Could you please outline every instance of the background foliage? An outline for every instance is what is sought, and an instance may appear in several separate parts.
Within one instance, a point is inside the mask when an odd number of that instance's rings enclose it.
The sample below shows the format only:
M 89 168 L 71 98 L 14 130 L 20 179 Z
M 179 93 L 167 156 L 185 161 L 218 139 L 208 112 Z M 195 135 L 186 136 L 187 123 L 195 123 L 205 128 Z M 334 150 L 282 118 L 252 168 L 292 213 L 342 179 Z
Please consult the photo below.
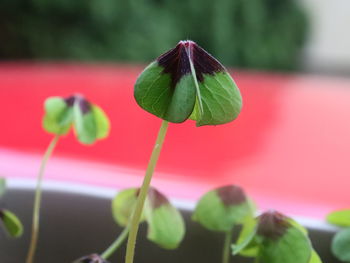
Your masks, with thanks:
M 149 61 L 176 44 L 181 39 L 192 39 L 216 56 L 226 65 L 244 67 L 272 69 L 292 69 L 296 67 L 300 50 L 305 41 L 307 22 L 306 16 L 302 8 L 293 0 L 146 0 L 8 0 L 1 0 L 0 17 L 0 59 L 59 59 L 80 60 L 133 61 L 144 62 Z

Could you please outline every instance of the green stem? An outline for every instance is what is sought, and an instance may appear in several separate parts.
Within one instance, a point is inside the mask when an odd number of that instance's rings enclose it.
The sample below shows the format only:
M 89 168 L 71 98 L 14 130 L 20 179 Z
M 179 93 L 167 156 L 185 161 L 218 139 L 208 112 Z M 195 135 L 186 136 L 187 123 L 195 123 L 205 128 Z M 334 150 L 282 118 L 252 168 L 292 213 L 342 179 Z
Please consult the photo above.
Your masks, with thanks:
M 230 259 L 230 250 L 232 238 L 232 229 L 225 233 L 225 239 L 224 243 L 222 259 L 222 263 L 229 263 Z
M 125 263 L 133 263 L 137 234 L 144 204 L 148 191 L 154 170 L 159 157 L 160 153 L 165 137 L 168 125 L 167 121 L 163 120 L 162 124 L 159 130 L 158 134 L 148 165 L 142 185 L 140 189 L 140 192 L 138 196 L 136 206 L 133 214 L 131 220 L 130 227 L 130 231 L 127 244 Z
M 38 239 L 39 230 L 40 212 L 42 188 L 42 182 L 44 174 L 45 169 L 48 161 L 59 139 L 59 135 L 56 135 L 52 140 L 47 149 L 43 157 L 40 168 L 37 180 L 37 183 L 35 193 L 34 205 L 33 210 L 32 227 L 32 231 L 30 245 L 26 261 L 26 263 L 32 263 L 34 260 L 35 253 L 37 245 Z
M 128 237 L 129 229 L 130 228 L 126 227 L 124 229 L 113 243 L 101 254 L 101 257 L 104 259 L 108 259 L 119 247 L 126 239 Z

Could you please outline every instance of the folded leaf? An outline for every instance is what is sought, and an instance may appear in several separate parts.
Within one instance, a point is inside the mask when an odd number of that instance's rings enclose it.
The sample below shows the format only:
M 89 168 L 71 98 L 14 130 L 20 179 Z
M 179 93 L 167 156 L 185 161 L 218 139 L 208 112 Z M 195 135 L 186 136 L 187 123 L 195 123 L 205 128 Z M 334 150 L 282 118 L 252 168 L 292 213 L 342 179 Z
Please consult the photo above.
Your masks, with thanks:
M 43 126 L 46 131 L 58 135 L 64 135 L 68 133 L 71 127 L 73 127 L 78 140 L 82 143 L 87 144 L 92 144 L 98 139 L 104 138 L 108 135 L 110 126 L 108 118 L 104 112 L 97 106 L 89 102 L 83 97 L 80 95 L 75 95 L 67 98 L 55 97 L 48 98 L 45 102 L 45 115 L 43 121 Z
M 237 224 L 242 224 L 247 217 L 252 217 L 253 213 L 250 202 L 246 197 L 244 191 L 240 187 L 233 185 L 220 187 L 205 194 L 198 202 L 192 217 L 193 220 L 199 222 L 203 226 L 210 230 L 226 232 L 232 229 Z
M 0 213 L 0 220 L 1 220 L 6 231 L 11 237 L 18 237 L 22 235 L 23 231 L 23 225 L 15 214 L 7 210 L 1 210 Z
M 213 57 L 195 43 L 191 41 L 180 41 L 177 46 L 159 57 L 144 70 L 136 81 L 134 95 L 137 102 L 143 109 L 165 120 L 176 123 L 181 123 L 189 118 L 195 120 L 198 126 L 223 124 L 234 120 L 238 115 L 242 106 L 242 101 L 240 93 L 236 85 L 224 67 Z
M 129 189 L 123 190 L 119 192 L 113 200 L 112 203 L 112 213 L 115 220 L 119 225 L 125 227 L 128 223 L 130 219 L 136 204 L 138 193 L 138 189 L 136 188 L 131 188 Z

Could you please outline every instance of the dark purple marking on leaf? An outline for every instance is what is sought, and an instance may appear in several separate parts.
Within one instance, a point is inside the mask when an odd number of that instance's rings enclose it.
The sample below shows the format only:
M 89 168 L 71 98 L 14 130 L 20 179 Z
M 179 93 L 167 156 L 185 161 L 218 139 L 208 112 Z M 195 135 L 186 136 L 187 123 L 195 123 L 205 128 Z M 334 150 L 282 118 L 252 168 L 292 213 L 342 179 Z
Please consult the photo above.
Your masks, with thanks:
M 290 224 L 287 220 L 288 218 L 282 214 L 276 211 L 268 211 L 259 216 L 257 234 L 262 236 L 268 238 L 275 240 L 283 236 Z
M 163 73 L 167 73 L 171 75 L 171 79 L 172 81 L 171 86 L 174 88 L 181 78 L 185 75 L 191 73 L 190 58 L 196 71 L 196 77 L 199 82 L 203 82 L 204 78 L 203 74 L 208 74 L 212 75 L 218 72 L 226 71 L 223 65 L 207 52 L 193 41 L 188 40 L 186 41 L 180 41 L 175 48 L 170 50 L 157 58 L 158 64 L 164 68 Z
M 155 209 L 163 205 L 169 204 L 169 200 L 166 197 L 166 196 L 161 193 L 156 189 L 152 187 L 151 187 L 148 192 L 148 198 L 153 209 Z
M 109 262 L 100 257 L 98 254 L 90 254 L 92 255 L 85 256 L 73 262 L 74 263 L 109 263 Z
M 215 190 L 220 198 L 224 204 L 225 206 L 238 205 L 243 203 L 246 202 L 246 196 L 243 190 L 238 186 L 233 185 L 229 185 L 227 186 L 221 187 Z
M 90 102 L 87 101 L 83 96 L 79 95 L 75 95 L 68 97 L 64 99 L 64 100 L 69 107 L 73 107 L 75 103 L 78 103 L 78 105 L 80 109 L 83 114 L 86 114 L 90 112 L 91 108 Z
M 164 195 L 156 189 L 152 187 L 150 187 L 148 191 L 148 199 L 153 209 L 155 209 L 163 205 L 169 204 L 169 200 L 167 199 L 165 195 Z M 136 196 L 138 196 L 140 192 L 140 188 L 139 187 L 135 193 Z

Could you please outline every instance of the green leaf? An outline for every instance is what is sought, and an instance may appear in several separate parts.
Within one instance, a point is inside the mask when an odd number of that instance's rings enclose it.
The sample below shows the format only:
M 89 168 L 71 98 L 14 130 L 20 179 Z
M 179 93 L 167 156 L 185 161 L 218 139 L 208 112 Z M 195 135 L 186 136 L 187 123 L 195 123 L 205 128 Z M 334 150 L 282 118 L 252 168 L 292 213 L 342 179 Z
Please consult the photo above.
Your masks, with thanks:
M 174 249 L 178 247 L 184 236 L 185 232 L 185 226 L 184 221 L 179 211 L 174 207 L 170 203 L 164 195 L 154 188 L 150 188 L 146 200 L 141 221 L 146 221 L 148 225 L 148 231 L 147 238 L 161 247 L 167 249 Z M 112 211 L 115 221 L 122 226 L 127 226 L 136 204 L 139 189 L 131 188 L 119 192 L 112 202 Z
M 2 220 L 4 228 L 5 228 L 8 234 L 12 237 L 17 237 L 21 236 L 23 232 L 23 228 L 22 224 L 15 214 L 7 210 L 3 210 L 1 211 L 0 212 L 0 219 Z
M 97 133 L 96 136 L 97 139 L 103 139 L 107 137 L 109 133 L 110 129 L 110 122 L 107 115 L 105 113 L 101 108 L 95 105 L 93 105 L 92 108 L 92 112 L 94 116 Z
M 346 229 L 339 231 L 335 236 L 332 241 L 332 243 L 331 248 L 334 255 L 340 260 L 346 262 L 350 262 L 350 228 L 346 228 Z
M 62 98 L 58 97 L 51 97 L 46 100 L 44 105 L 45 111 L 45 115 L 43 121 L 43 126 L 46 131 L 58 135 L 64 135 L 68 133 L 70 129 L 73 118 L 73 114 L 72 110 Z
M 291 218 L 286 218 L 286 221 L 290 223 L 293 227 L 295 227 L 300 230 L 300 231 L 306 235 L 308 235 L 308 230 L 303 226 L 293 219 Z
M 322 263 L 322 261 L 319 256 L 315 250 L 312 250 L 312 252 L 310 260 L 308 263 Z
M 84 114 L 80 109 L 77 103 L 74 106 L 74 128 L 77 138 L 81 143 L 86 144 L 90 144 L 94 143 L 97 138 L 97 130 L 93 113 L 91 111 L 87 113 Z
M 1 198 L 4 194 L 6 190 L 6 179 L 2 177 L 0 177 L 0 196 Z
M 184 221 L 181 215 L 177 209 L 171 205 L 167 199 L 161 193 L 157 192 L 155 199 L 149 196 L 146 203 L 145 210 L 145 217 L 148 224 L 148 231 L 147 238 L 161 247 L 167 249 L 176 249 L 179 245 L 183 239 L 185 234 L 185 226 Z M 150 189 L 151 193 L 149 194 L 154 195 L 153 191 L 158 191 L 154 189 Z M 159 199 L 161 201 L 159 204 Z
M 80 95 L 76 95 L 66 98 L 54 97 L 48 98 L 45 102 L 45 115 L 43 121 L 44 130 L 57 135 L 63 135 L 67 134 L 72 126 L 74 127 L 74 131 L 77 138 L 82 144 L 92 144 L 98 139 L 102 139 L 108 136 L 110 127 L 110 124 L 107 116 L 101 108 L 89 102 L 83 97 Z
M 242 229 L 236 242 L 236 244 L 232 245 L 232 249 L 233 255 L 239 254 L 246 257 L 256 257 L 258 253 L 259 247 L 259 246 L 255 240 L 256 233 L 257 229 L 257 224 L 256 219 L 249 217 L 245 220 Z
M 233 185 L 218 188 L 207 193 L 201 198 L 197 204 L 194 212 L 192 216 L 192 220 L 199 222 L 203 226 L 210 230 L 226 232 L 232 229 L 237 224 L 242 224 L 247 217 L 253 215 L 253 211 L 251 210 L 251 206 L 242 189 Z
M 215 125 L 227 123 L 235 119 L 241 110 L 242 106 L 242 100 L 241 95 L 235 83 L 224 67 L 212 56 L 192 41 L 180 41 L 177 46 L 160 56 L 143 71 L 137 80 L 135 86 L 134 95 L 137 102 L 143 109 L 165 120 L 176 123 L 181 123 L 188 119 L 196 120 L 196 126 L 211 125 Z
M 190 118 L 197 121 L 197 126 L 222 124 L 230 122 L 237 118 L 242 108 L 242 100 L 241 95 L 236 85 L 230 75 L 226 72 L 219 72 L 212 75 L 205 74 L 203 82 L 199 82 L 199 86 L 201 94 L 203 109 L 203 115 L 199 114 L 198 106 L 196 106 L 194 111 Z
M 134 188 L 130 188 L 130 189 L 123 190 L 119 192 L 113 200 L 112 203 L 112 213 L 115 220 L 119 225 L 124 227 L 128 225 L 129 219 L 130 219 L 137 201 L 137 195 L 138 189 Z
M 328 213 L 327 220 L 328 222 L 335 225 L 343 227 L 349 227 L 350 225 L 350 210 L 348 209 L 346 210 L 341 210 L 335 211 L 329 214 Z
M 310 242 L 306 235 L 296 227 L 290 226 L 282 236 L 276 239 L 272 238 L 263 238 L 259 251 L 258 258 L 261 262 L 272 263 L 309 263 L 310 259 L 311 259 L 312 249 Z
M 174 123 L 180 123 L 185 121 L 190 115 L 192 113 L 196 97 L 195 88 L 192 77 L 190 74 L 185 75 L 173 88 L 170 74 L 163 73 L 163 68 L 156 62 L 152 62 L 141 74 L 138 78 L 135 85 L 134 96 L 137 102 L 142 108 L 158 117 Z

